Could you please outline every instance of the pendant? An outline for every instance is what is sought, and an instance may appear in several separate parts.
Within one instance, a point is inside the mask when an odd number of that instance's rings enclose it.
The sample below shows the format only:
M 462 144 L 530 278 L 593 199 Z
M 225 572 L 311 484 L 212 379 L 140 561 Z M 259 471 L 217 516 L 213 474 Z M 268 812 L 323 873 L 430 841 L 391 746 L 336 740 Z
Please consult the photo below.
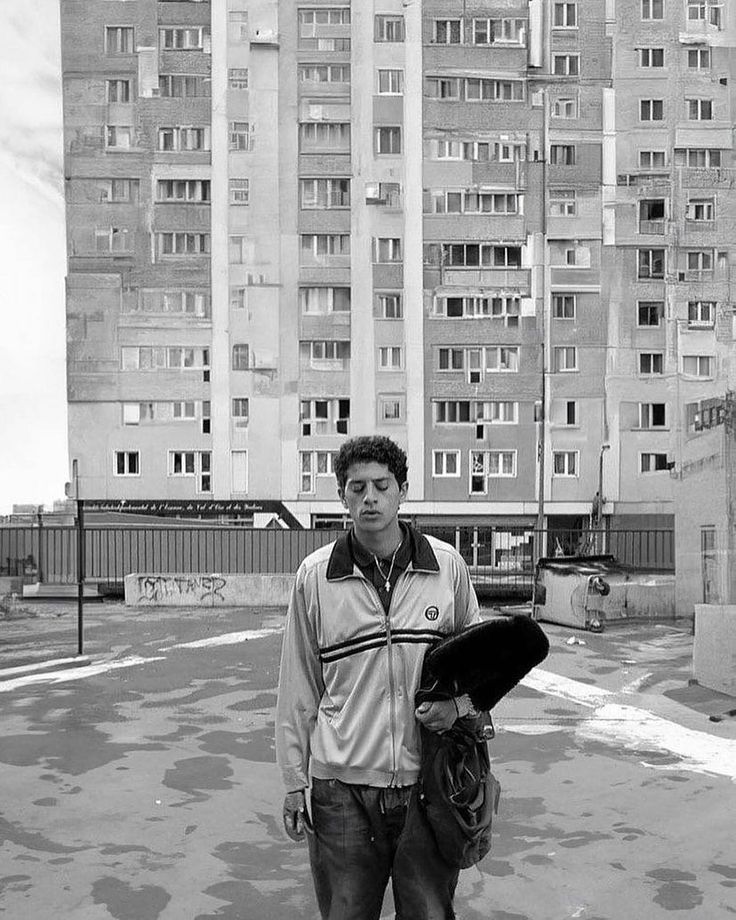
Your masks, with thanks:
M 384 585 L 384 590 L 388 593 L 390 590 L 390 582 L 391 581 L 387 580 Z

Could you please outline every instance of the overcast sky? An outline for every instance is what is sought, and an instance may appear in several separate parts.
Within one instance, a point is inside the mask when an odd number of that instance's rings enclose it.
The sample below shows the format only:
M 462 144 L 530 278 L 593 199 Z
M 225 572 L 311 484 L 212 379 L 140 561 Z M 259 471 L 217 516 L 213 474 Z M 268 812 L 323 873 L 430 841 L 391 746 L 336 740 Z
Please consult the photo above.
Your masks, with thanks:
M 3 47 L 0 61 L 0 514 L 9 512 L 13 503 L 49 503 L 62 496 L 68 473 L 66 431 L 64 287 L 65 267 L 65 236 L 62 173 L 62 123 L 59 34 L 59 0 L 0 0 L 0 12 L 3 25 Z

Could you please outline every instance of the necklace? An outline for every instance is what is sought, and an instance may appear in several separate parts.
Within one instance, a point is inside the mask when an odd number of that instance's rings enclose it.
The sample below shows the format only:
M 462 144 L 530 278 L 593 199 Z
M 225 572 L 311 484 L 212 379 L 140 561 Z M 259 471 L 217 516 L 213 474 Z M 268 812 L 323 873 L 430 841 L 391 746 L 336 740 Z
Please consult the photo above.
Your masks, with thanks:
M 373 553 L 374 560 L 378 571 L 380 575 L 384 580 L 383 588 L 388 593 L 391 588 L 390 581 L 397 553 L 403 542 L 403 537 L 402 537 L 395 549 L 391 558 L 388 574 L 384 573 L 384 572 L 377 556 Z

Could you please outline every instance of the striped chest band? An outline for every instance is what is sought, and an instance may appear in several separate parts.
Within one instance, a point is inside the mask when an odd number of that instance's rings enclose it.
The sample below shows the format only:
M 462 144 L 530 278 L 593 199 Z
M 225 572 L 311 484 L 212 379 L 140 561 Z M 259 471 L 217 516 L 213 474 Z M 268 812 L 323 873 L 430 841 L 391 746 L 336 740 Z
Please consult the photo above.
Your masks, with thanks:
M 331 663 L 350 656 L 387 645 L 389 641 L 389 635 L 385 629 L 381 631 L 369 633 L 360 637 L 347 640 L 320 649 L 320 659 L 322 663 Z M 390 633 L 390 644 L 421 644 L 432 645 L 442 639 L 446 638 L 446 633 L 429 629 L 392 629 Z

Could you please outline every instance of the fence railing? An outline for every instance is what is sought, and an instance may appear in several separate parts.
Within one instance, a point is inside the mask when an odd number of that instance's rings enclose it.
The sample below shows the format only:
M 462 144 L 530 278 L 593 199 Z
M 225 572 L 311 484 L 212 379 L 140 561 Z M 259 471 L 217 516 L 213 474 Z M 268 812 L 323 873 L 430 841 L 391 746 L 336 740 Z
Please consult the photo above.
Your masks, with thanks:
M 293 573 L 306 555 L 336 538 L 337 531 L 311 530 L 252 529 L 228 525 L 184 525 L 119 525 L 88 524 L 85 528 L 85 580 L 117 586 L 132 572 L 167 573 L 226 573 Z M 674 530 L 537 530 L 531 527 L 429 526 L 421 529 L 456 547 L 470 567 L 475 585 L 508 588 L 510 593 L 530 587 L 536 559 L 541 556 L 613 554 L 620 562 L 644 569 L 674 571 Z M 26 580 L 57 584 L 77 582 L 77 529 L 71 525 L 22 526 L 0 526 L 0 575 L 22 576 Z

